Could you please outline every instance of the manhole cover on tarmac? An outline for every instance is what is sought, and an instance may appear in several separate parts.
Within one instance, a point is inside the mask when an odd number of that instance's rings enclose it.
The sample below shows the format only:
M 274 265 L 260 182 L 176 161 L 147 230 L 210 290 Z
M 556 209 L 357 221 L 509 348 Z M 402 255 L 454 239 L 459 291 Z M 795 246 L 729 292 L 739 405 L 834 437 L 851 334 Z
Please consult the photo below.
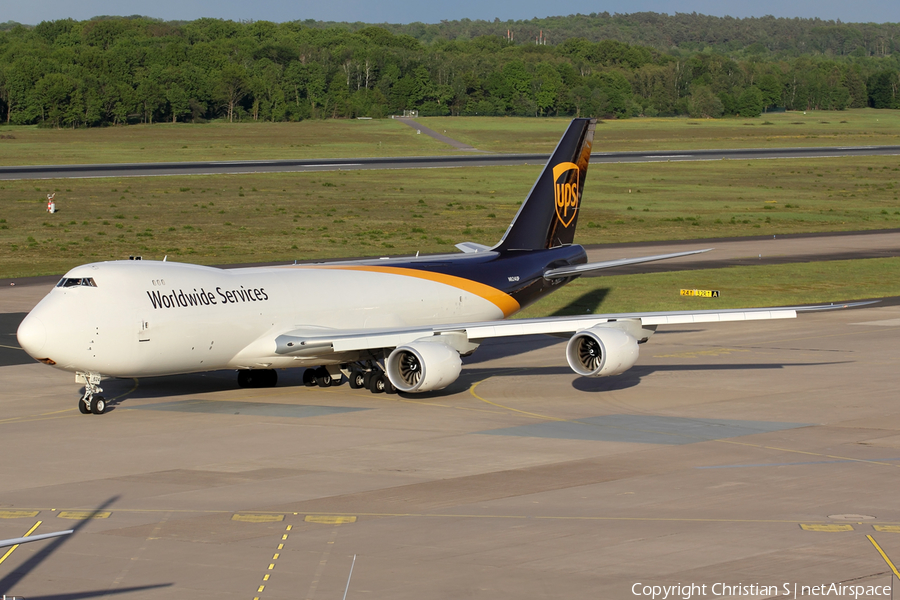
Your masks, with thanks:
M 834 515 L 829 515 L 828 518 L 832 520 L 853 521 L 858 521 L 873 520 L 877 518 L 875 516 L 856 514 L 838 514 Z

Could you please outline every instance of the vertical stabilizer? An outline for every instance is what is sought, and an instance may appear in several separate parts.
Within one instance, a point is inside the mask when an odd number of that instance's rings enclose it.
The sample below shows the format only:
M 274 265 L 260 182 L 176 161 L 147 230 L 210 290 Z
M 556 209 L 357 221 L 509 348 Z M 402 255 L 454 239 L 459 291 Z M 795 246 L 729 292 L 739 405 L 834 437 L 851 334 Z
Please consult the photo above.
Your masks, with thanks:
M 560 141 L 550 159 L 495 250 L 532 250 L 552 248 L 573 243 L 585 179 L 591 151 L 596 119 L 574 119 Z

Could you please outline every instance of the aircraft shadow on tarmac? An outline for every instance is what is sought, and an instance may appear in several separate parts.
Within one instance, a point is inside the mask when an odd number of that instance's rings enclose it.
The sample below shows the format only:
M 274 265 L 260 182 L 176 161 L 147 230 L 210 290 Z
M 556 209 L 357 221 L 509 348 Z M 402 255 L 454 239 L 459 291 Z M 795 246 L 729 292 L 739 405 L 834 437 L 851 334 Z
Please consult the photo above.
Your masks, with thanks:
M 736 371 L 776 370 L 788 367 L 821 366 L 828 365 L 844 364 L 849 361 L 836 361 L 834 362 L 775 363 L 747 364 L 734 363 L 730 364 L 700 365 L 695 364 L 675 365 L 656 365 L 636 366 L 619 376 L 598 378 L 577 377 L 572 382 L 572 387 L 583 392 L 598 392 L 622 390 L 638 385 L 643 378 L 654 373 L 673 372 Z
M 162 584 L 139 586 L 109 590 L 95 590 L 80 592 L 69 592 L 61 594 L 38 596 L 29 595 L 27 600 L 77 600 L 103 597 L 142 591 L 160 588 L 171 587 L 171 583 Z
M 778 370 L 788 367 L 821 366 L 843 364 L 847 361 L 823 362 L 759 363 L 637 365 L 621 375 L 598 378 L 578 377 L 566 366 L 489 367 L 465 366 L 459 378 L 447 388 L 430 392 L 415 394 L 399 394 L 403 397 L 419 399 L 440 398 L 466 392 L 474 383 L 490 378 L 526 376 L 572 376 L 571 387 L 582 392 L 598 392 L 622 390 L 637 386 L 642 379 L 654 373 L 673 372 Z M 104 380 L 103 385 L 108 401 L 108 411 L 113 411 L 117 405 L 124 404 L 131 400 L 178 398 L 195 401 L 194 395 L 238 390 L 234 371 L 216 371 L 206 373 L 147 378 L 140 381 L 136 388 L 133 380 L 125 379 Z M 278 388 L 306 388 L 302 381 L 303 368 L 279 370 Z M 345 381 L 348 392 L 357 393 L 363 398 L 375 398 L 367 390 L 350 390 Z M 309 390 L 314 393 L 318 388 L 314 387 Z M 560 342 L 551 340 L 548 344 Z M 321 397 L 319 403 L 327 398 Z
M 7 575 L 0 579 L 0 590 L 9 590 L 17 584 L 68 541 L 77 536 L 79 531 L 84 527 L 99 513 L 119 499 L 118 495 L 114 496 L 92 511 L 90 515 L 73 527 L 73 533 L 69 535 L 55 538 Z M 110 590 L 106 589 L 39 596 L 28 595 L 29 600 L 77 600 L 91 598 L 96 598 L 158 588 L 169 587 L 173 583 L 165 583 Z
M 530 367 L 503 369 L 465 369 L 458 380 L 443 390 L 429 394 L 417 394 L 416 397 L 435 397 L 462 392 L 478 381 L 493 377 L 552 375 L 563 376 L 570 375 L 573 379 L 571 384 L 574 389 L 584 392 L 598 392 L 622 390 L 637 386 L 643 378 L 655 373 L 668 372 L 735 371 L 775 370 L 790 367 L 817 366 L 843 364 L 847 361 L 835 362 L 767 363 L 754 364 L 738 363 L 698 365 L 694 364 L 666 365 L 638 365 L 620 375 L 609 377 L 579 377 L 567 367 L 562 366 L 546 367 Z

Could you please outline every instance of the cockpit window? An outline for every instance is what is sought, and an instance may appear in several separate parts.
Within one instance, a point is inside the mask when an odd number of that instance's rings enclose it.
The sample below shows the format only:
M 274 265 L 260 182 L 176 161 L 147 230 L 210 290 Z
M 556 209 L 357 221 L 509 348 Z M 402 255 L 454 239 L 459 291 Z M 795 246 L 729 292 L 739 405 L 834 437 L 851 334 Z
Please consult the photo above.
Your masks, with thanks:
M 97 287 L 97 286 L 93 278 L 62 278 L 56 287 L 74 287 L 78 286 L 89 287 Z

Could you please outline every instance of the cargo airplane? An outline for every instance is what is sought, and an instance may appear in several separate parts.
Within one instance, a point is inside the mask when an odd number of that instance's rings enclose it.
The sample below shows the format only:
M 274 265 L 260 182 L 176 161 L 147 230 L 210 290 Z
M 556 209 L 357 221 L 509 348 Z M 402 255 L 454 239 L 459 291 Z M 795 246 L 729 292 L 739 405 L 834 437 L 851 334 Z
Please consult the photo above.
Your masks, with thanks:
M 25 318 L 16 333 L 21 346 L 36 360 L 74 373 L 85 389 L 78 405 L 82 413 L 103 414 L 107 405 L 100 386 L 102 378 L 159 376 L 225 369 L 235 369 L 240 387 L 276 386 L 278 368 L 307 367 L 303 379 L 307 385 L 329 386 L 348 378 L 350 387 L 380 392 L 426 392 L 445 388 L 461 374 L 461 360 L 489 338 L 547 333 L 569 337 L 564 356 L 576 374 L 591 377 L 618 375 L 636 363 L 639 344 L 647 341 L 659 325 L 687 323 L 793 318 L 797 311 L 824 307 L 628 313 L 504 320 L 509 316 L 583 274 L 608 268 L 706 252 L 701 250 L 588 264 L 585 249 L 573 242 L 594 135 L 595 119 L 574 119 L 501 240 L 492 247 L 466 242 L 457 245 L 463 253 L 327 263 L 228 269 L 163 261 L 135 260 L 94 263 L 73 268 Z

